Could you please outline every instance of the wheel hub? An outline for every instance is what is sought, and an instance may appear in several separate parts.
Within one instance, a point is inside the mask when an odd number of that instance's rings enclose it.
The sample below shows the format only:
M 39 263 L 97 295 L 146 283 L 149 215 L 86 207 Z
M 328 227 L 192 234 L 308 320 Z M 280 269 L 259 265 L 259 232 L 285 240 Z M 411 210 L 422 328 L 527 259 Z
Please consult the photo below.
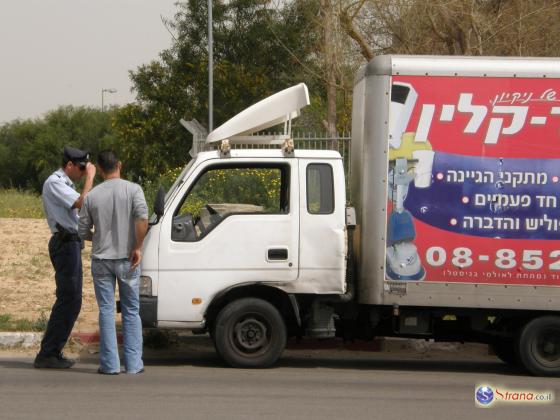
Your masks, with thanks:
M 253 318 L 249 319 L 246 319 L 238 323 L 236 327 L 236 334 L 237 341 L 241 347 L 247 350 L 256 350 L 267 344 L 267 329 L 265 324 L 258 320 Z
M 537 352 L 537 356 L 543 364 L 556 366 L 560 364 L 560 331 L 556 329 L 547 329 L 542 332 L 537 342 L 536 348 Z

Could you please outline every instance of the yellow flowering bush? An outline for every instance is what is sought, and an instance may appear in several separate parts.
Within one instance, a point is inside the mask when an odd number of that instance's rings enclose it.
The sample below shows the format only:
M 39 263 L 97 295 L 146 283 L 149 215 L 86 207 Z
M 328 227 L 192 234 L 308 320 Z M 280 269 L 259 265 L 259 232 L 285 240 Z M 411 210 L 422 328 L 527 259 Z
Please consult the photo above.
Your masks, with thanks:
M 200 212 L 205 204 L 218 203 L 226 203 L 249 204 L 262 206 L 265 212 L 278 212 L 280 205 L 281 183 L 281 168 L 224 168 L 211 170 L 202 175 L 190 192 L 188 198 L 181 207 L 180 214 L 190 213 L 196 217 L 200 217 Z M 167 171 L 155 181 L 146 181 L 143 186 L 149 208 L 152 209 L 154 200 L 160 185 L 164 187 L 167 192 L 183 169 L 179 167 Z

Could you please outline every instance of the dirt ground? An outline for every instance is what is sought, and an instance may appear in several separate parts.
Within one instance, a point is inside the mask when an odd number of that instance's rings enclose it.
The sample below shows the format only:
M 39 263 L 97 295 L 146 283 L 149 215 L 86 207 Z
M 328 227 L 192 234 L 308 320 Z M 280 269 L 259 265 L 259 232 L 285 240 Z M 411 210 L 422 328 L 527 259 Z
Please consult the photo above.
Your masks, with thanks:
M 10 314 L 13 319 L 20 319 L 37 320 L 43 311 L 47 319 L 55 299 L 55 289 L 54 272 L 48 253 L 48 242 L 51 235 L 45 219 L 32 219 L 0 218 L 0 314 Z M 83 278 L 83 297 L 82 310 L 74 328 L 74 332 L 92 332 L 97 330 L 98 316 L 98 311 L 94 293 L 90 267 L 91 244 L 87 243 L 82 255 L 84 277 Z

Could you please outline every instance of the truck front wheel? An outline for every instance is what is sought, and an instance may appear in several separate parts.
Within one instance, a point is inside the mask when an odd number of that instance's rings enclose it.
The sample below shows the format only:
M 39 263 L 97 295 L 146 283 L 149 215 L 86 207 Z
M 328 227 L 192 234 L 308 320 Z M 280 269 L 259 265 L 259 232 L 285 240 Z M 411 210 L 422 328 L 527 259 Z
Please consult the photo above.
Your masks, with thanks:
M 522 365 L 534 375 L 543 376 L 556 376 L 560 375 L 560 317 L 552 316 L 544 316 L 533 320 L 526 324 L 519 337 L 519 357 Z
M 269 367 L 277 361 L 285 348 L 287 335 L 284 321 L 278 310 L 271 304 L 263 300 L 255 298 L 243 298 L 230 303 L 221 310 L 216 319 L 213 336 L 217 353 L 232 367 L 245 368 Z

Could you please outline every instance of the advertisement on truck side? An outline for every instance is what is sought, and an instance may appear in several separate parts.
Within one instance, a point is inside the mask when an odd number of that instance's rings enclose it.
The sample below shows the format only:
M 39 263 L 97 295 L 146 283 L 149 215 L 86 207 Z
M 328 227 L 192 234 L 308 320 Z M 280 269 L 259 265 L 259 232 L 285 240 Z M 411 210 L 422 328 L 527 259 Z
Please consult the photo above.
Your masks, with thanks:
M 560 185 L 560 79 L 462 77 L 393 76 L 389 128 L 388 219 L 386 280 L 537 285 L 560 285 L 560 210 L 558 192 Z

